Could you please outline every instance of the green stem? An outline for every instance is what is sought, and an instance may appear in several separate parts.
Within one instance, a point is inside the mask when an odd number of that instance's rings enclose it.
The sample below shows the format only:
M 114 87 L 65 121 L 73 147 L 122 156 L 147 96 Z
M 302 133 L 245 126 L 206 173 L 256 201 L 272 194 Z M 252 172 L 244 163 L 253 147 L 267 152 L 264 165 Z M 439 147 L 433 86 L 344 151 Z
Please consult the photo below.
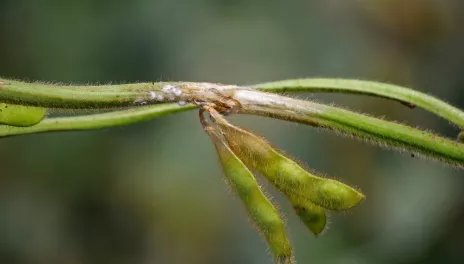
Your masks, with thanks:
M 457 108 L 450 105 L 443 101 L 429 95 L 410 89 L 395 85 L 369 81 L 340 79 L 298 79 L 291 80 L 272 82 L 254 85 L 254 88 L 265 91 L 277 93 L 300 92 L 328 92 L 343 93 L 362 94 L 392 99 L 399 101 L 411 107 L 418 106 L 439 116 L 455 124 L 461 128 L 464 128 L 464 112 Z
M 41 84 L 31 84 L 0 79 L 0 102 L 20 103 L 26 105 L 35 105 L 49 107 L 82 108 L 94 107 L 99 108 L 134 105 L 140 102 L 147 104 L 181 101 L 212 104 L 226 113 L 242 113 L 268 116 L 323 127 L 382 145 L 418 153 L 461 167 L 464 167 L 464 145 L 417 129 L 367 116 L 339 108 L 307 101 L 303 101 L 251 89 L 234 86 L 208 83 L 189 83 L 185 82 L 169 83 L 153 83 L 80 87 L 60 86 L 52 86 Z M 0 136 L 50 131 L 94 129 L 105 127 L 128 124 L 155 117 L 166 113 L 190 109 L 195 106 L 181 107 L 171 105 L 158 108 L 144 108 L 113 112 L 99 115 L 76 117 L 46 119 L 37 125 L 23 128 L 6 126 L 0 127 Z M 464 124 L 464 118 L 461 111 L 435 98 L 407 89 L 396 86 L 377 84 L 385 90 L 377 89 L 375 93 L 369 91 L 372 87 L 365 82 L 343 80 L 336 86 L 337 81 L 332 81 L 333 87 L 351 87 L 344 90 L 353 91 L 356 86 L 361 87 L 359 93 L 372 94 L 414 103 L 453 121 L 459 125 Z M 265 88 L 276 91 L 305 91 L 304 81 L 287 81 L 276 85 L 281 88 Z M 314 87 L 320 86 L 329 87 L 330 80 L 324 85 L 314 83 Z M 292 82 L 295 88 L 288 88 Z
M 37 133 L 43 132 L 58 131 L 88 130 L 99 129 L 117 126 L 127 125 L 147 120 L 164 115 L 190 110 L 198 107 L 194 105 L 179 106 L 178 104 L 164 104 L 162 105 L 140 107 L 132 109 L 105 113 L 72 117 L 59 117 L 46 119 L 36 125 L 27 127 L 0 126 L 0 137 Z
M 95 109 L 134 106 L 138 105 L 159 104 L 175 102 L 183 103 L 192 102 L 200 103 L 213 102 L 220 106 L 224 104 L 228 107 L 232 106 L 235 102 L 228 100 L 229 94 L 240 87 L 233 85 L 225 85 L 213 83 L 175 82 L 144 83 L 111 85 L 85 86 L 76 86 L 56 85 L 36 83 L 28 83 L 3 79 L 0 78 L 0 102 L 52 108 L 64 108 L 68 109 L 91 108 Z
M 240 90 L 235 93 L 234 98 L 240 102 L 242 107 L 238 113 L 267 116 L 280 119 L 323 127 L 332 130 L 357 138 L 366 140 L 382 146 L 391 147 L 401 150 L 405 150 L 429 157 L 460 167 L 464 167 L 464 144 L 431 134 L 421 130 L 396 123 L 382 120 L 336 107 L 330 106 L 309 101 L 304 101 L 276 95 L 247 90 Z
M 143 83 L 114 85 L 82 86 L 53 85 L 37 83 L 28 83 L 17 81 L 2 79 L 0 77 L 0 102 L 52 108 L 65 108 L 69 109 L 88 108 L 98 108 L 125 107 L 137 105 L 154 104 L 159 104 L 173 102 L 205 102 L 222 101 L 226 98 L 221 97 L 220 92 L 225 93 L 226 90 L 232 90 L 240 88 L 236 86 L 209 83 L 175 82 Z
M 92 86 L 78 87 L 80 86 L 70 86 L 52 85 L 37 83 L 26 83 L 24 82 L 0 79 L 0 101 L 12 103 L 58 108 L 93 108 L 116 107 L 128 106 L 133 105 L 136 100 L 142 96 L 140 90 L 149 85 L 149 84 L 118 85 Z

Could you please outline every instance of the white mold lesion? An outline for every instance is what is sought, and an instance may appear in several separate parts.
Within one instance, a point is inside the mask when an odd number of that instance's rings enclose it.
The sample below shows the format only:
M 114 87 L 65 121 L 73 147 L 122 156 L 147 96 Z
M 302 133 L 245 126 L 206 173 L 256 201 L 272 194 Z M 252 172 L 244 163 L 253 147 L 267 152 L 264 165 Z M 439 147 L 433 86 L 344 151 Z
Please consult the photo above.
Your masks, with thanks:
M 178 97 L 182 95 L 182 90 L 179 88 L 177 88 L 173 90 L 173 94 Z
M 159 92 L 158 93 L 153 91 L 150 91 L 149 94 L 149 99 L 150 101 L 163 102 L 164 98 L 163 94 Z
M 226 85 L 214 83 L 210 83 L 202 82 L 204 83 L 199 83 L 199 86 L 205 89 L 212 89 L 220 91 L 228 90 L 233 89 L 237 89 L 241 88 L 241 87 L 234 85 Z
M 182 89 L 176 86 L 172 85 L 165 85 L 159 90 L 154 91 L 150 91 L 146 94 L 145 95 L 138 98 L 134 101 L 134 104 L 139 105 L 145 105 L 151 103 L 176 102 L 175 101 L 179 102 L 179 104 L 186 104 L 186 100 L 182 98 L 183 93 Z
M 143 98 L 137 98 L 134 102 L 135 105 L 144 105 L 148 104 L 147 100 L 146 100 Z
M 162 92 L 165 98 L 166 98 L 170 101 L 173 101 L 180 100 L 183 93 L 183 90 L 180 88 L 176 86 L 172 85 L 166 85 L 162 88 Z
M 191 102 L 197 104 L 201 102 L 207 103 L 213 101 L 217 101 L 220 97 L 220 101 L 227 100 L 231 95 L 231 91 L 242 88 L 234 85 L 225 85 L 213 83 L 201 82 L 203 83 L 182 83 L 178 85 L 170 84 L 166 84 L 157 89 L 155 88 L 152 90 L 147 92 L 142 96 L 134 101 L 134 104 L 140 105 L 144 105 L 152 103 L 176 102 L 180 105 L 185 105 Z
M 159 96 L 155 93 L 157 92 L 151 91 L 150 90 L 149 95 L 150 100 L 157 100 L 157 96 Z

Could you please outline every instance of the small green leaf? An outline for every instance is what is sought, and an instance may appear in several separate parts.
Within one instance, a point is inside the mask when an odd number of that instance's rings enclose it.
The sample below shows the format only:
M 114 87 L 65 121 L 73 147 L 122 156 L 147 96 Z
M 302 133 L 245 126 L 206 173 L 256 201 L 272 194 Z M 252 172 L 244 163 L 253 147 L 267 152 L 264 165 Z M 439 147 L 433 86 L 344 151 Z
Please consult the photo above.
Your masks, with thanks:
M 0 103 L 0 124 L 3 124 L 13 126 L 25 127 L 34 125 L 40 122 L 44 118 L 46 113 L 46 109 L 39 107 L 25 106 L 6 103 Z

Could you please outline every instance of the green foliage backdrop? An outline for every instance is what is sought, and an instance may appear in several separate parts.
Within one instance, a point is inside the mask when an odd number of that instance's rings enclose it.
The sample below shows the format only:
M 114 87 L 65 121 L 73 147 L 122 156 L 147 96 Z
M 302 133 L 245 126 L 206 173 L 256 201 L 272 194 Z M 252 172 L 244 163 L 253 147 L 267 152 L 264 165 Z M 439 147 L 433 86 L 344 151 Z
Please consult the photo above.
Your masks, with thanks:
M 463 40 L 459 27 L 462 18 L 460 1 L 414 1 L 376 0 L 374 5 L 353 1 L 227 1 L 78 1 L 1 1 L 0 6 L 0 74 L 5 77 L 53 82 L 93 83 L 185 80 L 246 84 L 300 77 L 340 77 L 370 79 L 406 85 L 437 96 L 462 109 L 464 105 L 461 48 Z M 247 223 L 240 202 L 227 192 L 213 148 L 197 121 L 196 113 L 190 112 L 127 127 L 93 132 L 75 132 L 0 139 L 0 263 L 269 263 L 264 244 Z M 462 263 L 463 176 L 461 171 L 401 154 L 386 151 L 309 127 L 253 117 L 231 117 L 233 121 L 263 134 L 279 147 L 318 170 L 358 185 L 370 199 L 347 215 L 337 215 L 327 234 L 315 239 L 291 212 L 291 207 L 276 191 L 271 194 L 285 212 L 299 263 Z M 457 131 L 446 122 L 419 109 L 409 109 L 396 103 L 376 98 L 304 94 L 308 98 L 348 106 L 352 109 L 372 113 L 455 137 Z

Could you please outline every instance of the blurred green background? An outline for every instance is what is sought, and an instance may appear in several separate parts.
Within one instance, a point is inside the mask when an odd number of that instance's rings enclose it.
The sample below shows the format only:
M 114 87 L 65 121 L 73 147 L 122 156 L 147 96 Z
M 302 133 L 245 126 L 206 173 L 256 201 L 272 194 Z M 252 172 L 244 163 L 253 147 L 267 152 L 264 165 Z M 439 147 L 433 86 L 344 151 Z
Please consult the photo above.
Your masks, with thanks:
M 282 79 L 306 77 L 339 77 L 368 79 L 406 85 L 437 96 L 464 109 L 464 27 L 464 2 L 459 0 L 248 0 L 135 0 L 131 1 L 85 0 L 0 0 L 0 75 L 7 78 L 83 84 L 169 80 L 218 82 L 243 85 Z M 232 195 L 222 180 L 222 172 L 211 143 L 204 133 L 193 111 L 130 126 L 97 131 L 42 134 L 0 139 L 0 264 L 172 263 L 207 264 L 272 263 L 264 242 L 249 223 L 239 200 Z M 379 264 L 464 263 L 464 173 L 437 163 L 382 149 L 311 127 L 257 117 L 237 116 L 232 121 L 265 136 L 278 146 L 315 169 L 359 187 L 367 194 L 367 200 L 349 213 L 332 214 L 330 228 L 322 237 L 314 238 L 296 218 L 286 200 L 263 182 L 285 214 L 298 263 L 374 263 Z M 397 103 L 374 98 L 345 95 L 302 94 L 300 97 L 344 106 L 431 130 L 455 138 L 458 131 L 446 122 L 420 109 L 412 110 Z

